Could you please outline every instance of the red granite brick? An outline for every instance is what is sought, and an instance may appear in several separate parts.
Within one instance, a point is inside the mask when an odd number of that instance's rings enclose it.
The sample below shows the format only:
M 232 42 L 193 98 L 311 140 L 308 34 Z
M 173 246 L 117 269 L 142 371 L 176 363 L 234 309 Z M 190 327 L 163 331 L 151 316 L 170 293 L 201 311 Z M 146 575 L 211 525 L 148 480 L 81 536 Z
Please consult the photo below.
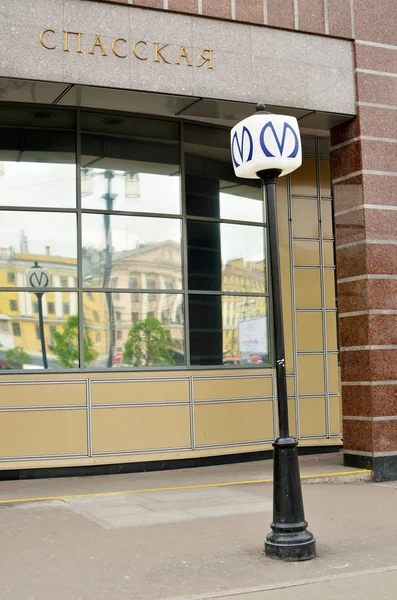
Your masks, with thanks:
M 294 0 L 267 0 L 267 19 L 268 25 L 276 27 L 294 29 L 295 27 L 294 4 Z
M 325 33 L 324 0 L 298 0 L 299 30 L 323 34 Z
M 359 106 L 359 112 L 360 130 L 362 135 L 369 136 L 387 138 L 397 139 L 397 124 L 396 111 L 391 109 L 390 110 L 366 106 Z
M 177 12 L 183 12 L 195 14 L 198 14 L 198 0 L 168 0 L 168 9 Z
M 344 386 L 342 383 L 342 410 L 344 416 L 372 416 L 373 412 L 373 403 L 372 388 L 375 386 L 365 385 L 367 386 L 361 385 Z
M 392 49 L 380 47 L 376 47 L 358 43 L 355 45 L 356 67 L 366 69 L 380 71 L 388 73 L 397 73 L 397 53 L 395 49 Z
M 397 90 L 397 78 L 387 77 L 371 74 L 358 72 L 356 76 L 358 96 L 360 101 L 392 106 L 396 106 Z
M 264 0 L 250 0 L 248 3 L 247 0 L 236 0 L 236 20 L 245 22 L 249 22 L 259 24 L 264 24 Z
M 133 4 L 145 7 L 158 8 L 164 8 L 164 0 L 132 0 Z
M 397 244 L 385 244 L 381 242 L 377 244 L 366 244 L 366 250 L 367 272 L 373 274 L 397 275 Z
M 334 184 L 333 187 L 334 209 L 335 213 L 355 207 L 364 204 L 363 175 L 359 175 Z
M 362 169 L 361 144 L 359 141 L 357 141 L 332 151 L 331 156 L 332 170 L 333 178 L 336 179 L 346 176 L 358 171 Z
M 366 274 L 368 271 L 366 261 L 366 245 L 363 243 L 357 245 L 336 249 L 336 257 L 337 273 L 338 279 L 342 279 Z M 336 244 L 338 244 L 338 240 L 336 235 Z
M 395 28 L 392 24 L 397 22 L 397 2 L 394 0 L 355 0 L 354 7 L 356 39 L 396 45 L 396 32 Z
M 351 38 L 352 36 L 351 16 L 350 3 L 346 0 L 328 0 L 328 13 L 329 35 L 347 38 Z
M 358 209 L 351 212 L 335 216 L 335 235 L 338 245 L 349 243 L 365 239 L 367 235 L 365 217 L 366 211 L 363 209 Z
M 373 452 L 392 452 L 397 450 L 397 420 L 387 420 L 374 422 L 372 426 L 373 428 Z
M 343 423 L 343 436 L 344 450 L 346 451 L 351 450 L 369 452 L 373 452 L 372 425 L 372 421 L 344 420 Z
M 231 0 L 203 0 L 203 15 L 210 16 L 227 19 L 231 19 L 232 15 Z
M 331 147 L 345 142 L 357 137 L 360 135 L 360 122 L 358 118 L 353 118 L 331 129 Z

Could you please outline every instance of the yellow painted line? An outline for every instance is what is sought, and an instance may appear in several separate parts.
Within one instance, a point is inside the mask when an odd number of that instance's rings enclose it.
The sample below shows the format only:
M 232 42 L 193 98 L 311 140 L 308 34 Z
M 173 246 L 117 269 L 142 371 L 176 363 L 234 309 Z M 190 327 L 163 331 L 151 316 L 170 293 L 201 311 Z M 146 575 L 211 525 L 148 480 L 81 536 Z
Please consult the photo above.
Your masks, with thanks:
M 228 482 L 215 483 L 167 487 L 117 491 L 67 495 L 63 495 L 42 497 L 28 498 L 6 499 L 0 500 L 0 504 L 9 504 L 33 502 L 70 499 L 78 498 L 106 496 L 141 493 L 149 493 L 165 491 L 174 491 L 192 489 L 197 489 L 219 487 L 224 487 L 238 485 L 245 485 L 259 483 L 270 483 L 274 480 L 272 479 L 264 479 Z M 368 473 L 372 472 L 369 470 L 357 470 L 353 471 L 328 473 L 322 474 L 317 474 L 301 476 L 301 479 L 316 478 L 321 478 L 335 476 Z

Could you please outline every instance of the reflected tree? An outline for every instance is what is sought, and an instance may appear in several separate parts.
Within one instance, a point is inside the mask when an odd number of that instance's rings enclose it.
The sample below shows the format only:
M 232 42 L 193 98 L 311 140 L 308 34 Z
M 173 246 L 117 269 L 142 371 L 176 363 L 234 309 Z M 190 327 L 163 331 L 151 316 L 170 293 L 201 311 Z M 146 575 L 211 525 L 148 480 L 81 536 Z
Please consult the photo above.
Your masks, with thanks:
M 52 353 L 58 358 L 58 362 L 65 368 L 74 368 L 79 366 L 78 328 L 78 315 L 71 315 L 65 324 L 62 332 L 56 331 L 53 335 L 53 342 L 50 346 Z M 98 354 L 94 348 L 93 343 L 89 334 L 85 331 L 84 336 L 84 363 L 87 367 L 96 361 Z
M 123 356 L 123 360 L 124 364 L 131 365 L 135 367 L 141 367 L 170 365 L 174 365 L 175 361 L 171 352 L 171 340 L 169 331 L 164 328 L 158 319 L 148 316 L 145 320 L 137 322 L 129 331 L 127 340 L 124 347 Z
M 32 358 L 24 349 L 19 347 L 15 347 L 7 350 L 6 355 L 6 359 L 7 361 L 16 365 L 20 368 L 22 368 L 24 364 L 32 364 Z

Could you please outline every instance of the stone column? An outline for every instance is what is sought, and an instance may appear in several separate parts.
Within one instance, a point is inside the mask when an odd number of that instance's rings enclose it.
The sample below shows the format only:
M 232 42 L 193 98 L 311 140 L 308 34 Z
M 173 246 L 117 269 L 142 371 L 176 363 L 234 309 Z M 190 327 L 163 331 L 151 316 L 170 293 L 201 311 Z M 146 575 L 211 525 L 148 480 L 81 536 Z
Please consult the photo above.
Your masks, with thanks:
M 397 19 L 397 7 L 395 2 L 387 0 L 381 3 L 359 1 L 355 5 L 356 40 L 355 45 L 357 96 L 357 118 L 334 129 L 331 135 L 335 212 L 335 224 L 342 381 L 344 459 L 346 465 L 373 469 L 376 481 L 397 479 L 397 50 L 395 33 L 391 24 Z

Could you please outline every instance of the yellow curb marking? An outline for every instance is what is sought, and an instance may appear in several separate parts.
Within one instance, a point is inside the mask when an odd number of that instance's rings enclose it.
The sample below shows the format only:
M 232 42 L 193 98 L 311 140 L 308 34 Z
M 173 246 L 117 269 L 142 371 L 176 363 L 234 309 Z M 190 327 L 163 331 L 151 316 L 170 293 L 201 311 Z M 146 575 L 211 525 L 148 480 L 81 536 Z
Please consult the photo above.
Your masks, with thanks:
M 274 479 L 260 479 L 254 480 L 214 483 L 168 487 L 118 491 L 81 494 L 65 495 L 30 498 L 24 498 L 0 500 L 0 504 L 9 504 L 33 502 L 70 499 L 77 498 L 93 497 L 117 495 L 141 493 L 148 493 L 166 491 L 173 491 L 191 489 L 197 489 L 217 487 L 223 487 L 237 485 L 245 485 L 259 483 L 271 483 Z M 301 476 L 301 479 L 339 476 L 342 475 L 351 475 L 356 474 L 371 473 L 371 470 L 357 470 L 353 471 L 328 473 L 322 474 L 317 474 Z

